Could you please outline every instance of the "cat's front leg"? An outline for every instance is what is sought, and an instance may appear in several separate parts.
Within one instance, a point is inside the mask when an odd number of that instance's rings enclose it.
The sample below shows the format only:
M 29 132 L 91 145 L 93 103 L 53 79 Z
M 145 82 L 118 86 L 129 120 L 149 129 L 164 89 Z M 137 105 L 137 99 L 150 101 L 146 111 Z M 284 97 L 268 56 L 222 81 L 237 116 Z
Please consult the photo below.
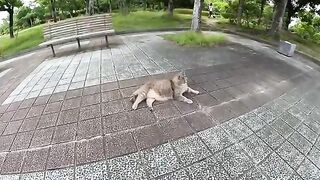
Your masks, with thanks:
M 188 87 L 187 91 L 194 94 L 199 94 L 199 91 L 195 90 L 191 89 L 193 88 Z
M 192 100 L 187 98 L 182 95 L 180 95 L 176 97 L 176 99 L 182 102 L 185 102 L 189 104 L 192 104 L 194 102 Z

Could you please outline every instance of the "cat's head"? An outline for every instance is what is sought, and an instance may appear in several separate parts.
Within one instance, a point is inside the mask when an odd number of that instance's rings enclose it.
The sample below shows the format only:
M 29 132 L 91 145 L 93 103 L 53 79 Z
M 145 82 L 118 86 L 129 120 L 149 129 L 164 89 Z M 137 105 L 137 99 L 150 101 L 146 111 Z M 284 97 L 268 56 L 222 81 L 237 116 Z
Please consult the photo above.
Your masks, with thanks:
M 177 74 L 173 77 L 172 81 L 173 81 L 175 85 L 179 85 L 186 84 L 187 82 L 187 78 L 184 72 L 181 72 Z

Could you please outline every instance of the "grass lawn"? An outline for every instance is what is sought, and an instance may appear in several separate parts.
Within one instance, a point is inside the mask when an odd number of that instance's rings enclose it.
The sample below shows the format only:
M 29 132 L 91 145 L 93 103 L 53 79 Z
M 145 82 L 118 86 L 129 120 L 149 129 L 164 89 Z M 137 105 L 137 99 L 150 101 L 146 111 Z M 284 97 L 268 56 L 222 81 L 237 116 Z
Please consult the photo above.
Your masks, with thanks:
M 0 57 L 3 56 L 9 56 L 17 53 L 23 50 L 31 48 L 36 46 L 42 42 L 43 42 L 43 29 L 42 25 L 39 25 L 19 32 L 17 37 L 10 39 L 9 35 L 0 36 Z
M 212 46 L 222 44 L 226 42 L 226 38 L 222 35 L 217 34 L 215 35 L 210 35 L 199 32 L 183 32 L 181 33 L 171 34 L 163 35 L 164 39 L 168 40 L 173 41 L 180 45 L 195 46 Z
M 143 11 L 139 11 L 135 12 L 131 12 L 129 15 L 113 14 L 113 24 L 115 31 L 141 30 L 159 29 L 162 28 L 171 28 L 186 27 L 190 27 L 191 23 L 191 15 L 189 14 L 185 14 L 174 12 L 174 16 L 173 17 L 169 17 L 166 12 L 161 11 L 157 12 Z
M 295 44 L 297 45 L 297 50 L 304 52 L 304 53 L 309 55 L 320 61 L 320 45 L 317 44 L 304 39 L 291 32 L 285 31 L 284 30 L 281 34 L 281 40 L 285 40 Z M 250 36 L 254 36 L 255 38 L 259 38 L 266 41 L 273 42 L 274 40 L 266 33 L 265 29 L 261 28 L 261 29 L 246 28 L 246 27 L 239 28 L 235 25 L 230 24 L 225 20 L 221 20 L 220 22 L 216 23 L 216 27 L 218 28 L 227 29 L 235 31 L 246 34 Z

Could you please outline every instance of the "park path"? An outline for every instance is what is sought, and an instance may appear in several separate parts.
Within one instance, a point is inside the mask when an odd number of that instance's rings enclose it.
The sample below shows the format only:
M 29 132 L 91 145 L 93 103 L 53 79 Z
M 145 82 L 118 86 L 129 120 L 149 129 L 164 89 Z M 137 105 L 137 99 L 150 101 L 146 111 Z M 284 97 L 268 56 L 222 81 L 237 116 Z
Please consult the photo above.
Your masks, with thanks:
M 213 48 L 200 48 L 180 47 L 161 38 L 161 32 L 118 36 L 110 39 L 113 44 L 110 49 L 102 48 L 102 40 L 98 39 L 88 42 L 88 46 L 101 46 L 101 48 L 68 54 L 63 53 L 77 46 L 65 45 L 59 48 L 62 54 L 56 58 L 50 58 L 50 50 L 42 50 L 9 64 L 13 70 L 0 79 L 0 83 L 7 84 L 12 81 L 9 89 L 2 85 L 0 89 L 6 93 L 1 95 L 0 118 L 0 179 L 100 179 L 196 179 L 206 179 L 210 178 L 225 179 L 320 179 L 319 158 L 320 152 L 320 97 L 318 93 L 320 88 L 318 67 L 298 56 L 291 58 L 280 55 L 267 45 L 233 35 L 228 35 L 228 39 L 233 42 Z M 186 72 L 191 87 L 200 91 L 199 95 L 186 95 L 195 102 L 191 105 L 174 101 L 155 104 L 154 111 L 150 112 L 143 103 L 137 111 L 131 111 L 128 98 L 132 92 L 149 79 L 168 77 L 181 70 Z

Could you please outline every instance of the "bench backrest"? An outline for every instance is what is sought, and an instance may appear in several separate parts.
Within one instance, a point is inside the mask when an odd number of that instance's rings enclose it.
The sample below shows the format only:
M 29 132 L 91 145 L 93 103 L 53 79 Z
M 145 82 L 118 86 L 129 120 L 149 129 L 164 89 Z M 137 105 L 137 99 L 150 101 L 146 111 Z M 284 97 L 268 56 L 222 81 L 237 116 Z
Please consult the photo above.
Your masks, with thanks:
M 44 36 L 45 40 L 58 39 L 58 38 L 67 37 L 84 34 L 101 31 L 111 30 L 113 29 L 112 24 L 112 19 L 110 14 L 99 14 L 97 15 L 89 16 L 85 16 L 74 18 L 69 19 L 57 22 L 58 23 L 47 23 L 44 28 Z

